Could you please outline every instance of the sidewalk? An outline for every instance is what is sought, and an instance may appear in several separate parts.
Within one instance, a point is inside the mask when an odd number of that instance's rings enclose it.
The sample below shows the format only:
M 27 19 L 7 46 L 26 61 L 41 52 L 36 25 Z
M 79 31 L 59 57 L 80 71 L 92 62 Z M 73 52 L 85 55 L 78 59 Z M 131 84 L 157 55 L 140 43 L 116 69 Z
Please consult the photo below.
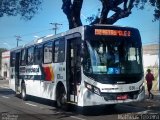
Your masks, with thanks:
M 10 88 L 9 87 L 9 80 L 0 80 L 0 87 Z
M 160 113 L 160 91 L 152 91 L 153 95 L 154 93 L 154 98 L 152 99 L 146 99 L 148 98 L 147 91 L 146 93 L 145 100 L 140 102 L 130 103 L 129 103 L 126 105 L 132 106 L 145 108 L 147 110 L 151 110 L 156 111 Z

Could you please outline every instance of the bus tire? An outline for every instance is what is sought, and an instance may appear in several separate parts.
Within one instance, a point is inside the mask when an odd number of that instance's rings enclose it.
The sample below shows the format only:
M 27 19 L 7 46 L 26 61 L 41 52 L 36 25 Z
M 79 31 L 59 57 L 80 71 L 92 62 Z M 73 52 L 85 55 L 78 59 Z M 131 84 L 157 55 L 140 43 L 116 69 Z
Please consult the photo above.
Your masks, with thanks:
M 61 84 L 60 83 L 57 87 L 56 92 L 56 105 L 57 107 L 62 109 L 66 109 L 67 105 L 66 103 L 67 101 L 66 92 L 64 86 Z
M 26 88 L 25 83 L 22 83 L 21 88 L 21 97 L 25 102 L 27 99 Z

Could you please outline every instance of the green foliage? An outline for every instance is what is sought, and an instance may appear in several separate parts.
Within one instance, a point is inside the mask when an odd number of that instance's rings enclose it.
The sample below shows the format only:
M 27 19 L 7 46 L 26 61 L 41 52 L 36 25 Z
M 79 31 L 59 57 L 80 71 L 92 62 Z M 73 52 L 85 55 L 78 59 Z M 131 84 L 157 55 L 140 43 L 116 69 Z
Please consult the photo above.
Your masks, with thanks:
M 135 0 L 135 6 L 140 9 L 142 10 L 146 7 L 148 3 L 154 8 L 154 12 L 153 17 L 154 15 L 154 20 L 152 21 L 160 20 L 160 0 Z
M 143 10 L 146 6 L 147 8 L 148 2 L 154 9 L 154 15 L 153 13 L 154 18 L 153 21 L 160 20 L 160 0 L 97 0 L 96 2 L 100 1 L 102 4 L 101 13 L 99 8 L 98 13 L 99 14 L 95 16 L 93 15 L 90 17 L 88 17 L 87 21 L 91 22 L 94 24 L 98 23 L 103 24 L 112 24 L 116 22 L 118 20 L 127 17 L 132 13 L 131 8 L 132 10 L 133 6 L 138 7 L 136 8 L 141 9 Z M 41 5 L 43 2 L 43 0 L 0 0 L 0 17 L 7 16 L 15 16 L 20 15 L 22 19 L 26 20 L 30 20 L 31 19 L 38 13 L 39 9 L 41 9 Z M 67 20 L 68 18 L 70 28 L 76 27 L 82 25 L 80 17 L 81 7 L 82 9 L 83 0 L 62 0 L 62 7 L 63 11 L 67 16 Z M 110 11 L 110 10 L 115 13 L 111 16 L 107 16 Z
M 146 10 L 144 9 L 148 7 L 148 4 L 154 8 L 153 19 L 152 21 L 156 21 L 160 20 L 160 0 L 99 0 L 102 4 L 101 13 L 99 8 L 98 10 L 98 14 L 96 15 L 92 15 L 88 17 L 87 17 L 86 21 L 90 23 L 90 24 L 94 24 L 98 23 L 103 24 L 113 24 L 118 20 L 129 16 L 132 12 L 132 8 L 135 7 L 141 10 Z M 111 10 L 113 13 L 113 15 L 109 18 L 108 14 Z
M 42 0 L 0 0 L 0 17 L 2 17 L 6 15 L 7 16 L 15 16 L 20 15 L 21 17 L 22 18 L 26 20 L 29 20 L 34 17 L 34 16 L 38 11 L 42 2 Z

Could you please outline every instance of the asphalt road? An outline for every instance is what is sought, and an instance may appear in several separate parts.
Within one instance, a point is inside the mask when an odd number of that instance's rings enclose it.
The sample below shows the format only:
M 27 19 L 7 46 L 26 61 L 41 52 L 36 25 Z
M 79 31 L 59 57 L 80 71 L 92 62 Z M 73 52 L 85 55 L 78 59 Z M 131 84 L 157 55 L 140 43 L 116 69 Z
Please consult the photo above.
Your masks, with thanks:
M 160 111 L 157 111 L 149 110 L 143 107 L 138 107 L 133 105 L 131 106 L 122 104 L 115 107 L 115 109 L 106 109 L 106 107 L 100 107 L 92 108 L 91 113 L 84 115 L 80 113 L 73 111 L 75 110 L 65 111 L 61 110 L 49 105 L 43 103 L 39 103 L 31 97 L 28 101 L 24 101 L 17 97 L 15 97 L 14 92 L 8 88 L 8 83 L 3 81 L 4 82 L 0 81 L 0 119 L 3 120 L 58 120 L 56 119 L 65 120 L 120 120 L 124 119 L 128 120 L 139 119 L 139 118 L 143 119 L 145 118 L 150 119 L 150 118 L 155 116 L 155 119 L 160 119 L 160 114 L 156 114 L 160 112 Z M 153 115 L 148 117 L 149 113 Z

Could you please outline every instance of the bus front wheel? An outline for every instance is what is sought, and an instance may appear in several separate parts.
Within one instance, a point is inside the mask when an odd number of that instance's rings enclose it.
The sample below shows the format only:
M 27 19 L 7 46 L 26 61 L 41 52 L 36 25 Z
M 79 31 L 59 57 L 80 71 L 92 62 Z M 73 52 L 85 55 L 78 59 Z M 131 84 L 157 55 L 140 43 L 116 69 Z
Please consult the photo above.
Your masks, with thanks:
M 56 104 L 57 102 L 57 107 L 60 108 L 65 109 L 66 104 L 67 100 L 66 93 L 65 89 L 63 85 L 59 85 L 57 88 L 56 93 L 56 102 L 57 100 Z

